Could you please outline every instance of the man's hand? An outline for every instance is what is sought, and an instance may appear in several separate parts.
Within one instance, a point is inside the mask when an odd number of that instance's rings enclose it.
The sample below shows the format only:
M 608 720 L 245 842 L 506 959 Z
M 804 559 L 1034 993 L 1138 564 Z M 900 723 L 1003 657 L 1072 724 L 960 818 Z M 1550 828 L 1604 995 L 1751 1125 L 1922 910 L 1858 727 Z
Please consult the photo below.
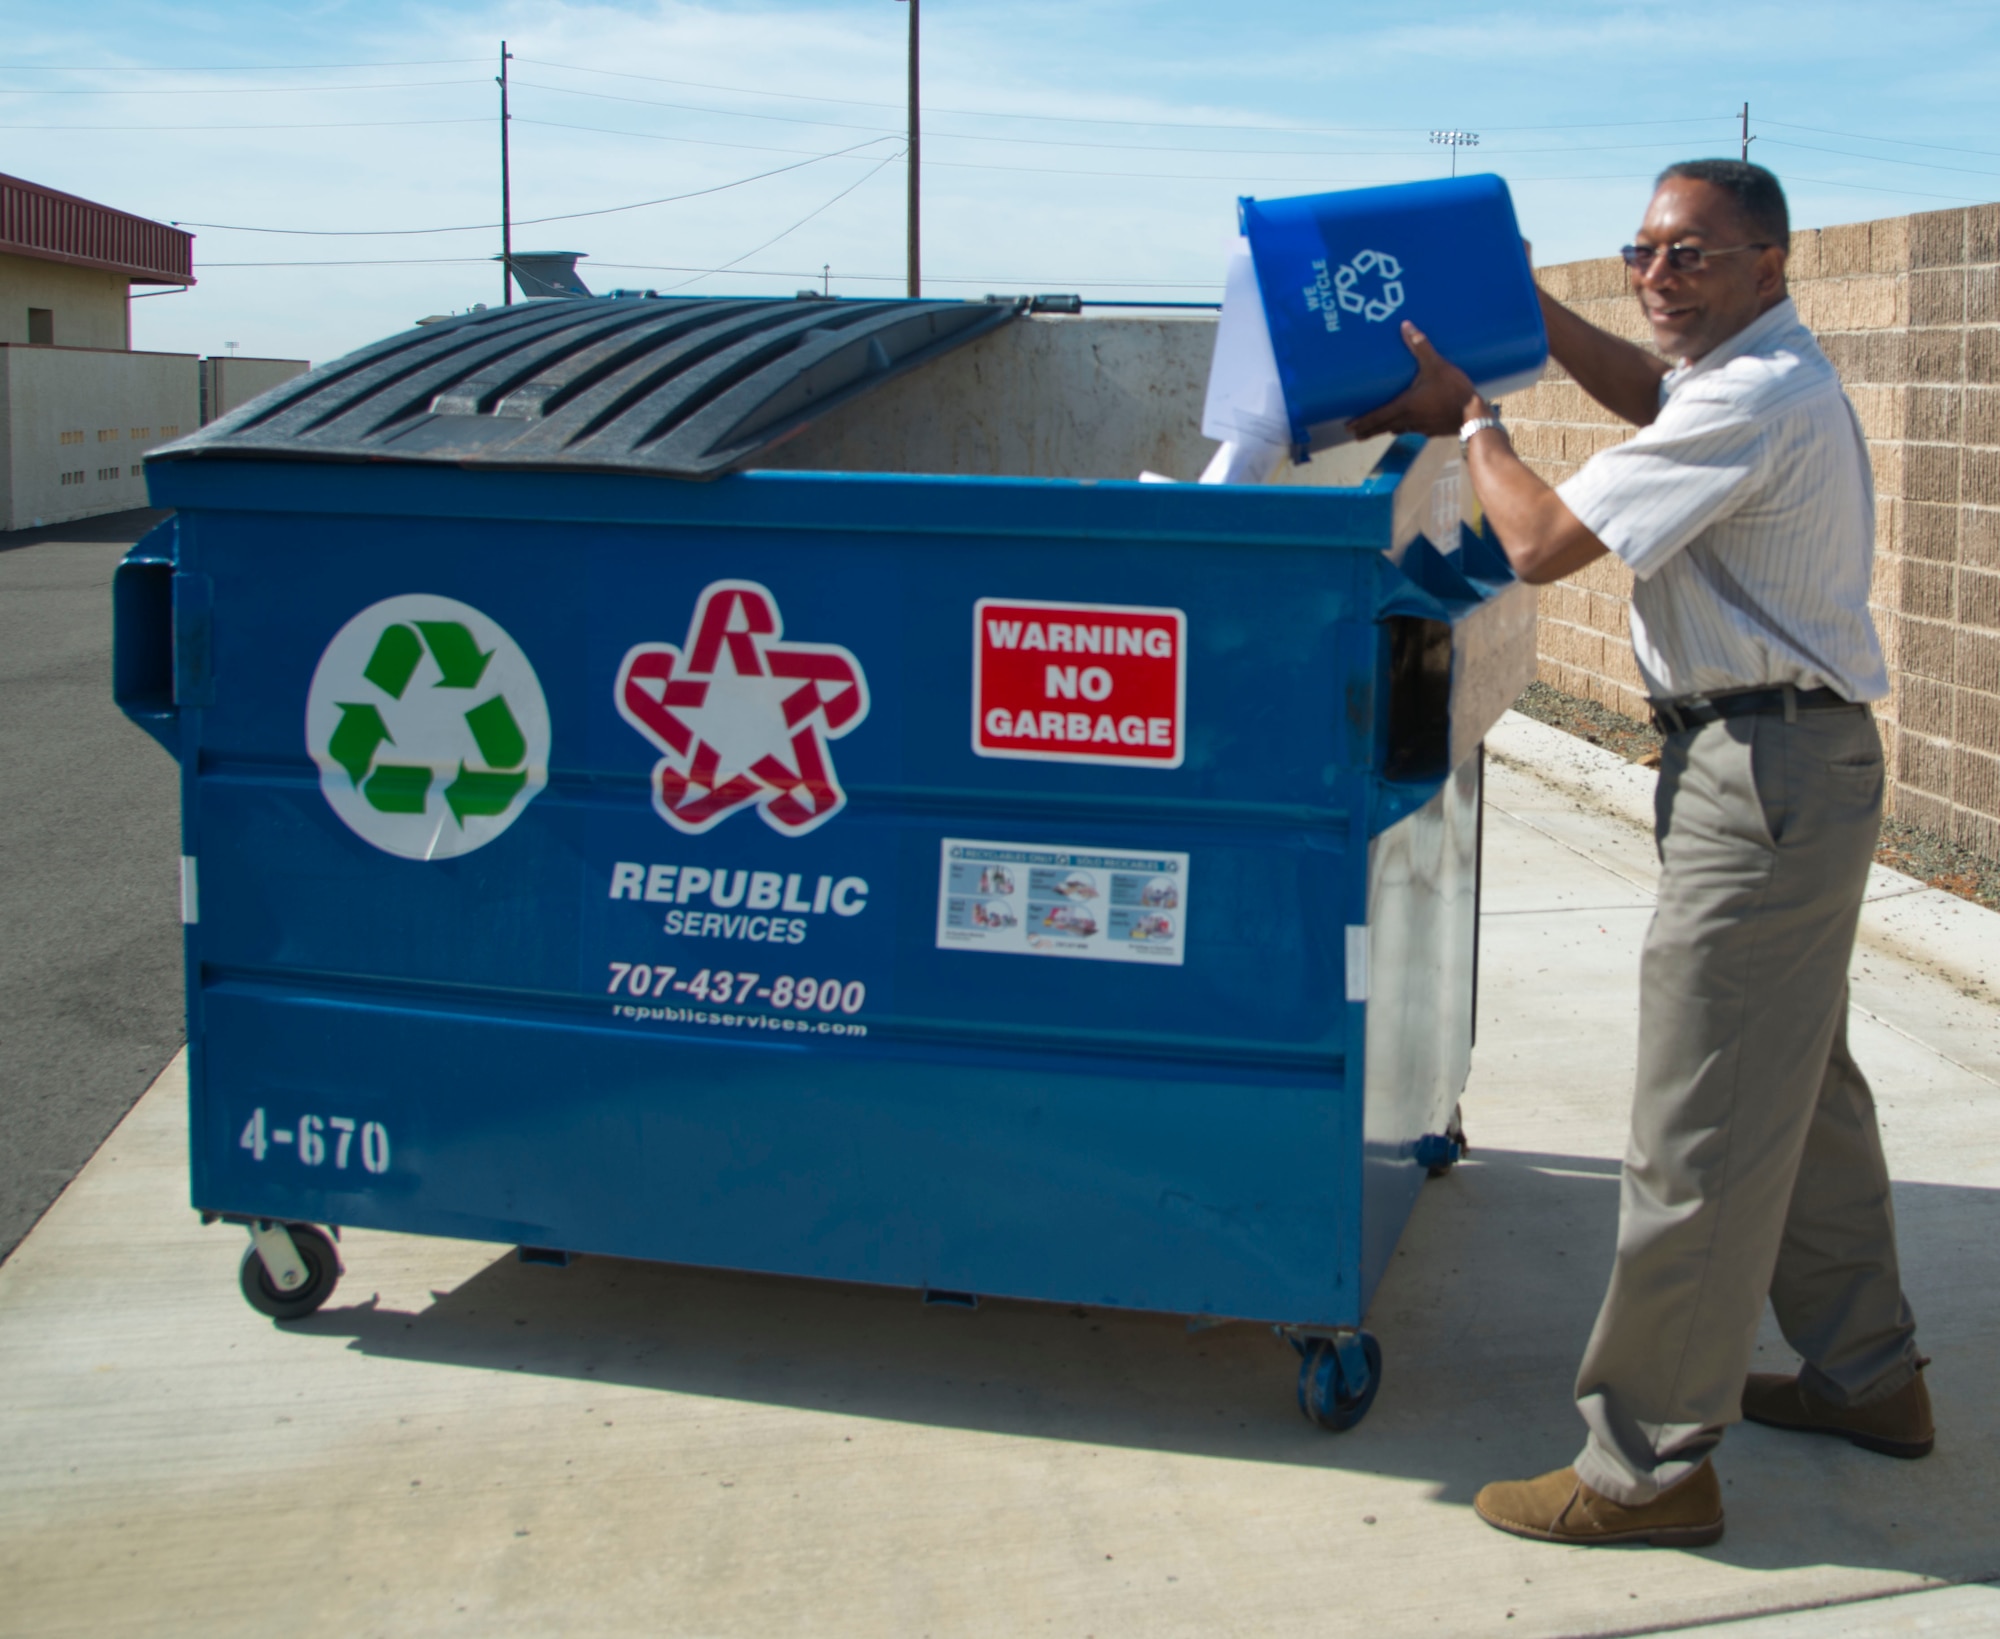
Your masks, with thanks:
M 1470 479 L 1501 547 L 1520 579 L 1537 585 L 1574 573 L 1606 552 L 1606 545 L 1570 511 L 1559 495 L 1521 461 L 1505 432 L 1497 427 L 1477 434 L 1467 443 L 1465 455 Z M 1401 327 L 1403 339 L 1418 362 L 1418 376 L 1409 389 L 1387 405 L 1350 423 L 1355 438 L 1409 432 L 1434 437 L 1454 437 L 1466 421 L 1486 416 L 1490 410 L 1464 372 L 1441 357 L 1422 333 L 1407 320 Z
M 1410 387 L 1388 404 L 1353 421 L 1350 430 L 1356 439 L 1365 439 L 1384 433 L 1418 433 L 1434 437 L 1455 436 L 1465 421 L 1484 413 L 1486 408 L 1466 373 L 1439 355 L 1426 336 L 1407 320 L 1401 324 L 1402 339 L 1418 362 L 1418 375 Z

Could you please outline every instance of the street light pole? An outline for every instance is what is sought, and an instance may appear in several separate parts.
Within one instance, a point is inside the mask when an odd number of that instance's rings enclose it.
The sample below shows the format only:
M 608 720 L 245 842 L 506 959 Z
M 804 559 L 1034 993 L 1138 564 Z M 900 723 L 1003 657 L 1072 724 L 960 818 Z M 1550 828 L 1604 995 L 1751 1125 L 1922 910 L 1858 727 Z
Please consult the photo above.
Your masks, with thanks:
M 1456 177 L 1456 155 L 1460 147 L 1478 146 L 1479 138 L 1477 133 L 1454 129 L 1430 131 L 1430 142 L 1447 146 L 1451 155 L 1451 176 Z
M 903 0 L 909 7 L 908 60 L 907 212 L 906 233 L 907 267 L 907 296 L 915 298 L 921 295 L 919 36 L 919 0 Z

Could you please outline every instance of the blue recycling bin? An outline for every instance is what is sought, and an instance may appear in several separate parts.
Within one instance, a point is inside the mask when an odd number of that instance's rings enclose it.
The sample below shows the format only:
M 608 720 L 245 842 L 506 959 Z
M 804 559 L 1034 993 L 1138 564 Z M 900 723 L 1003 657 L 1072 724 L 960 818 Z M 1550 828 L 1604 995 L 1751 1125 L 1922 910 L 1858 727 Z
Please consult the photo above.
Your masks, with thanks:
M 1491 399 L 1533 385 L 1545 366 L 1549 350 L 1537 292 L 1508 189 L 1500 176 L 1484 174 L 1272 200 L 1241 199 L 1238 214 L 1250 250 L 1295 447 L 1312 448 L 1326 432 L 1393 399 L 1415 380 L 1415 364 L 1401 335 L 1402 322 L 1411 321 Z
M 152 501 L 176 510 L 116 571 L 116 698 L 180 763 L 193 1206 L 251 1229 L 244 1292 L 279 1319 L 323 1303 L 339 1264 L 319 1225 L 486 1239 L 542 1256 L 602 1255 L 1278 1324 L 1307 1354 L 1301 1394 L 1320 1422 L 1343 1427 L 1367 1409 L 1381 1365 L 1362 1320 L 1426 1173 L 1453 1161 L 1473 1012 L 1480 737 L 1533 671 L 1533 603 L 1466 508 L 1454 448 L 1403 441 L 1352 489 L 1257 489 L 1018 477 L 758 470 L 759 452 L 837 404 L 976 337 L 1042 322 L 1007 304 L 644 300 L 622 297 L 495 310 L 397 338 L 293 382 L 148 461 Z

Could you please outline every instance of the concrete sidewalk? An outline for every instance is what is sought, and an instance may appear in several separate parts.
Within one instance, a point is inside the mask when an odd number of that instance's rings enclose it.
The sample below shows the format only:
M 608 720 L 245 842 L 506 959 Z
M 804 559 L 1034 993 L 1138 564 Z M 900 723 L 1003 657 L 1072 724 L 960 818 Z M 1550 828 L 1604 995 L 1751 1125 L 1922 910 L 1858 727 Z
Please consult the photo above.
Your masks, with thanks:
M 1581 1442 L 1568 1388 L 1607 1273 L 1633 1051 L 1636 960 L 1656 870 L 1642 817 L 1651 776 L 1516 716 L 1491 738 L 1480 1042 L 1465 1107 L 1474 1158 L 1428 1188 L 1370 1318 L 1387 1360 L 1382 1395 L 1360 1429 L 1329 1437 L 1297 1416 L 1291 1351 L 1247 1325 L 1190 1334 L 1175 1319 L 990 1302 L 975 1313 L 923 1308 L 912 1295 L 593 1259 L 564 1271 L 522 1266 L 494 1246 L 355 1233 L 343 1245 L 348 1274 L 326 1311 L 282 1331 L 253 1314 L 235 1291 L 241 1232 L 200 1228 L 186 1208 L 182 1071 L 175 1063 L 0 1272 L 0 1634 L 540 1634 L 1605 1635 L 1693 1629 L 1747 1639 L 2000 1632 L 2000 1589 L 1972 1585 L 2000 1576 L 2000 1415 L 1988 1379 L 2000 1355 L 2000 917 L 1883 873 L 1855 965 L 1854 1049 L 1876 1084 L 1941 1437 L 1930 1460 L 1899 1464 L 1829 1442 L 1740 1427 L 1723 1448 L 1729 1534 L 1714 1550 L 1621 1552 L 1551 1548 L 1492 1533 L 1467 1506 L 1479 1484 L 1563 1464 Z

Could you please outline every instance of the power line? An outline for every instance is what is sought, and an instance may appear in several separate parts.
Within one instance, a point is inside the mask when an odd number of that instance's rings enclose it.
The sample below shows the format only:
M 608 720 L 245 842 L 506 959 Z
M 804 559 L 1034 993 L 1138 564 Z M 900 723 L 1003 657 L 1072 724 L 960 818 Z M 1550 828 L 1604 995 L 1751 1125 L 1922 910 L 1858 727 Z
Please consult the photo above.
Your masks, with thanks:
M 1114 118 L 933 105 L 934 112 L 967 117 L 1136 128 L 1235 131 L 1263 134 L 1341 135 L 1356 134 L 1409 134 L 1417 127 L 1314 127 L 1282 124 Z M 167 65 L 139 64 L 0 64 L 0 72 L 134 73 L 281 72 L 342 71 L 481 63 L 484 58 L 325 63 Z M 520 61 L 570 72 L 824 105 L 900 109 L 900 103 L 788 92 L 612 70 L 521 56 Z M 162 95 L 251 94 L 297 90 L 332 91 L 482 83 L 480 81 L 382 82 L 359 86 L 309 87 L 200 88 L 137 93 L 105 89 L 41 91 L 8 87 L 12 94 Z M 1761 118 L 1759 124 L 1865 141 L 2000 158 L 2000 151 L 1870 134 Z M 1511 126 L 1483 125 L 1489 131 L 1597 130 L 1701 124 L 1735 115 L 1715 114 L 1638 121 L 1622 120 Z M 224 127 L 58 126 L 10 125 L 0 129 L 76 129 L 85 130 L 220 129 Z M 727 113 L 732 111 L 697 108 L 696 112 Z M 244 129 L 279 129 L 283 126 L 257 126 Z M 355 122 L 358 123 L 448 123 L 435 122 Z
M 938 139 L 1071 149 L 1086 148 L 1119 151 L 1210 154 L 1220 157 L 1246 156 L 1321 158 L 1417 157 L 1426 150 L 1315 150 L 1248 148 L 1219 149 L 1211 147 L 1170 144 L 1114 143 L 934 131 L 927 133 Z M 513 84 L 558 94 L 694 113 L 703 115 L 876 132 L 883 135 L 902 135 L 896 128 L 863 126 L 852 122 L 740 111 L 558 87 L 536 82 L 514 80 Z M 1494 150 L 1503 153 L 1576 152 L 1572 146 L 1556 148 Z M 1625 148 L 1655 148 L 1679 146 L 1671 141 L 1616 145 Z M 1383 128 L 1399 135 L 1415 135 L 1415 128 Z M 1601 144 L 1592 144 L 1592 151 L 1615 151 Z
M 1011 172 L 1024 174 L 1178 182 L 1313 184 L 1325 178 L 1242 173 L 1212 174 L 1092 170 L 933 160 L 926 162 L 933 167 Z M 1553 182 L 1655 180 L 1650 173 L 1594 173 L 1552 176 L 1521 175 L 1509 171 L 1505 177 L 1511 186 Z M 1913 197 L 1947 199 L 1963 203 L 1987 203 L 1980 199 L 1914 190 L 1836 181 L 1795 175 L 1788 179 Z M 1385 154 L 1381 156 L 1357 156 L 1392 158 L 1398 156 Z
M 1153 128 L 1237 130 L 1265 133 L 1334 134 L 1405 134 L 1417 127 L 1317 127 L 1219 122 L 1132 119 L 1024 113 L 927 105 L 931 112 L 977 117 Z M 657 83 L 823 104 L 900 109 L 902 105 L 897 103 L 783 92 L 607 70 L 523 57 L 519 61 L 570 71 Z M 1602 129 L 1699 123 L 1735 116 L 1721 114 L 1658 120 L 1565 123 L 1556 125 L 1486 126 L 1487 130 L 1516 131 L 1571 129 Z
M 1085 284 L 1114 285 L 1126 288 L 1173 289 L 1222 289 L 1222 280 L 1171 281 L 1110 276 L 1081 280 L 1068 277 L 974 276 L 941 276 L 925 271 L 926 282 L 984 286 L 993 289 L 1076 289 Z M 594 267 L 627 271 L 718 272 L 722 269 L 703 269 L 677 265 L 592 262 Z M 819 278 L 823 270 L 757 270 L 736 268 L 744 277 Z M 843 273 L 844 281 L 904 284 L 907 274 L 881 275 Z
M 467 265 L 490 266 L 492 257 L 476 257 L 339 259 L 317 259 L 270 261 L 199 261 L 198 266 L 202 273 L 218 268 L 331 267 L 400 265 Z
M 876 175 L 887 165 L 898 159 L 907 157 L 908 149 L 890 155 L 823 204 L 777 235 L 713 271 L 720 272 L 728 270 L 781 240 L 840 201 Z M 683 282 L 677 289 L 710 275 L 704 274 Z
M 801 162 L 702 189 L 624 205 L 519 220 L 516 225 L 536 225 L 610 215 L 717 193 L 796 170 L 827 159 L 839 158 L 873 144 L 871 140 L 836 152 L 814 156 Z M 207 223 L 176 219 L 170 225 L 217 231 L 234 231 L 292 236 L 349 237 L 411 236 L 444 233 L 496 230 L 501 224 L 491 223 L 394 230 L 310 230 Z
M 793 124 L 813 125 L 841 129 L 873 131 L 889 135 L 902 134 L 890 128 L 872 127 L 840 121 L 729 110 L 664 101 L 659 99 L 633 97 L 547 85 L 543 83 L 516 80 L 516 84 L 563 95 L 669 109 L 676 111 Z
M 969 117 L 1154 129 L 1224 130 L 1269 134 L 1345 135 L 1352 134 L 1406 134 L 1416 127 L 1314 127 L 1265 123 L 1141 119 L 1049 114 L 932 105 L 933 112 Z M 0 64 L 0 72 L 60 72 L 91 73 L 304 72 L 428 66 L 455 66 L 485 62 L 483 58 L 339 63 L 163 65 L 117 64 L 88 65 Z M 900 103 L 787 92 L 609 70 L 522 56 L 516 60 L 570 72 L 827 105 L 900 109 Z M 1705 123 L 1730 116 L 1718 114 L 1638 121 L 1627 120 L 1484 127 L 1496 131 L 1591 130 Z M 195 95 L 229 91 L 233 88 L 131 92 L 96 89 L 41 91 L 12 88 L 20 94 L 41 95 Z M 371 86 L 234 88 L 236 94 L 312 90 L 374 89 L 433 84 L 478 84 L 474 81 L 384 82 Z
M 644 140 L 721 147 L 753 152 L 794 153 L 807 152 L 800 150 L 657 133 L 641 132 L 536 119 L 514 114 L 513 123 L 534 125 L 539 127 Z M 1086 172 L 1057 168 L 1034 168 L 999 165 L 973 166 L 966 162 L 960 167 L 1002 170 L 1032 170 L 1034 174 L 1123 176 L 1128 175 L 1143 177 L 1158 173 L 1133 173 L 1114 171 Z M 1422 156 L 1423 150 L 1364 150 L 1347 154 L 1343 157 L 1377 159 Z M 1213 178 L 1194 178 L 1226 181 L 1245 180 L 1301 180 L 1275 177 L 1247 178 L 1232 173 L 1219 173 Z M 1265 151 L 1217 150 L 1190 149 L 1184 151 L 1209 154 L 1218 158 L 1228 158 L 1244 152 L 1255 154 Z M 1532 150 L 1542 152 L 1576 153 L 1578 149 Z M 1342 157 L 1337 155 L 1321 156 L 1305 152 L 1298 157 Z M 927 160 L 927 164 L 949 165 L 955 162 Z M 885 132 L 884 136 L 900 137 L 902 132 Z M 1175 174 L 1171 179 L 1182 180 L 1191 179 Z M 1004 139 L 966 138 L 977 141 Z M 1500 152 L 1521 152 L 1521 150 L 1500 150 Z M 1275 151 L 1282 157 L 1286 151 Z M 942 133 L 930 133 L 934 136 L 946 135 Z
M 395 128 L 490 123 L 486 116 L 410 120 L 131 125 L 14 122 L 0 124 L 0 130 L 107 132 L 218 132 Z M 1040 146 L 1079 147 L 1207 154 L 1220 159 L 1240 156 L 1389 159 L 1422 157 L 1424 150 L 1303 150 L 1213 149 L 1173 146 L 1039 142 L 1035 139 L 991 138 L 932 132 L 933 137 L 969 141 L 1022 142 Z M 514 123 L 592 134 L 756 152 L 811 155 L 806 150 L 581 125 L 514 116 Z M 1031 170 L 1038 174 L 1102 177 L 1129 176 L 1135 179 L 1283 182 L 1309 182 L 1317 179 L 1223 173 L 1211 177 L 1185 173 L 1151 173 L 971 165 L 961 161 L 955 168 Z M 1791 142 L 1766 135 L 1767 143 L 1809 152 L 1965 174 L 2000 177 L 2000 171 L 1909 160 Z M 1580 152 L 1626 152 L 1673 146 L 1667 142 L 1592 146 L 1585 150 L 1569 147 L 1486 150 L 1495 157 Z M 1979 155 L 1985 150 L 1946 148 L 1942 145 L 1910 144 Z M 935 165 L 953 166 L 955 162 L 932 160 Z M 1899 141 L 1856 136 L 1855 140 Z M 884 129 L 883 137 L 901 135 Z M 1787 125 L 1788 129 L 1817 129 Z M 1954 197 L 1917 194 L 1921 197 Z
M 1990 202 L 1965 196 L 1957 196 L 1904 188 L 1885 187 L 1841 180 L 1813 177 L 1791 173 L 1782 179 L 1788 189 L 1792 184 L 1803 183 L 1835 189 L 1849 189 L 1882 193 L 1902 197 L 1938 199 L 1961 204 L 1981 204 Z M 1509 177 L 1511 187 L 1586 181 L 1654 181 L 1653 176 L 1627 173 L 1604 173 L 1589 175 L 1546 177 Z
M 136 72 L 159 73 L 199 72 L 283 72 L 388 68 L 414 66 L 453 66 L 484 62 L 484 58 L 396 61 L 392 62 L 291 64 L 136 65 L 132 64 L 82 65 L 0 64 L 0 72 Z
M 1785 179 L 1788 183 L 1803 182 L 1839 189 L 1852 189 L 1908 197 L 1938 199 L 1963 204 L 1982 204 L 1990 201 L 1964 196 L 1957 196 L 1912 189 L 1884 187 L 1840 180 L 1808 177 L 1793 173 Z
M 2000 176 L 2000 172 L 1991 169 L 1962 167 L 1935 162 L 1910 160 L 1889 156 L 1871 155 L 1788 141 L 1766 135 L 1762 139 L 1770 145 L 1859 159 L 1871 163 L 1886 163 L 1982 176 Z
M 43 122 L 0 123 L 0 130 L 143 132 L 202 132 L 385 128 L 390 127 L 489 123 L 487 116 L 407 120 L 247 123 L 191 125 L 181 123 L 120 125 Z M 1218 158 L 1255 157 L 1343 158 L 1416 158 L 1425 156 L 1423 149 L 1305 150 L 1267 149 L 1223 149 L 1176 145 L 1091 143 L 931 132 L 937 139 L 1121 151 L 1202 154 Z M 511 123 L 627 138 L 729 148 L 742 151 L 803 154 L 811 151 L 666 134 L 580 125 L 513 115 Z M 1537 148 L 1492 148 L 1487 152 L 1504 156 L 1531 154 L 1630 151 L 1678 146 L 1670 141 L 1645 143 Z M 901 131 L 883 127 L 882 137 L 901 137 Z M 533 83 L 511 80 L 514 87 Z
M 536 90 L 716 117 L 750 119 L 869 132 L 869 139 L 829 153 L 529 119 L 521 123 L 594 134 L 801 156 L 798 162 L 708 188 L 627 205 L 534 218 L 528 226 L 603 216 L 705 196 L 851 154 L 904 133 L 845 121 L 750 112 L 516 81 Z M 1024 146 L 1200 155 L 1227 162 L 1247 157 L 1335 158 L 1387 161 L 1424 157 L 1421 149 L 1306 150 L 1091 141 L 933 132 L 936 139 Z M 964 117 L 1125 128 L 1300 135 L 1409 135 L 1415 127 L 1313 127 L 1207 121 L 1167 121 L 1005 112 L 1000 110 L 939 107 L 935 111 Z M 1325 172 L 1307 176 L 1234 172 L 1180 173 L 932 160 L 939 167 L 1097 180 L 1310 186 L 1327 184 Z M 482 84 L 481 80 L 437 80 L 315 86 L 172 88 L 130 91 L 60 88 L 41 92 L 12 88 L 0 95 L 254 95 L 411 89 Z M 103 131 L 187 131 L 196 132 L 381 128 L 486 123 L 483 118 L 434 118 L 415 120 L 296 122 L 196 126 L 3 124 L 0 129 Z M 99 69 L 73 65 L 15 65 L 36 72 L 279 72 L 453 65 L 479 59 L 441 59 L 369 64 L 215 65 L 206 68 L 136 65 Z M 558 70 L 804 103 L 887 109 L 897 104 L 774 91 L 630 73 L 524 58 Z M 409 236 L 491 230 L 493 224 L 398 230 L 300 230 L 189 222 L 187 226 L 226 231 L 333 237 Z M 1780 146 L 1873 162 L 1978 176 L 2000 176 L 1999 171 L 1855 152 L 1766 137 Z M 1502 131 L 1592 131 L 1698 125 L 1724 116 L 1690 116 L 1667 119 L 1490 127 Z M 1764 125 L 1860 140 L 1996 158 L 1994 151 L 1847 132 L 1766 120 Z M 1796 183 L 1965 203 L 1977 202 L 1935 192 L 1797 175 Z M 1518 185 L 1635 179 L 1621 172 L 1590 175 L 1510 178 Z M 1577 146 L 1489 149 L 1496 162 L 1528 155 L 1580 153 Z M 1669 140 L 1587 146 L 1590 152 L 1628 152 L 1674 146 Z M 893 154 L 814 212 L 816 216 L 895 159 Z
M 1088 284 L 1133 289 L 1221 290 L 1221 280 L 1193 280 L 1179 281 L 1106 276 L 1081 280 L 1069 277 L 1024 277 L 1016 275 L 939 276 L 926 272 L 926 282 L 949 283 L 998 289 L 1076 289 Z M 307 259 L 303 260 L 199 263 L 202 272 L 220 268 L 489 265 L 490 257 L 445 257 L 439 258 Z M 606 270 L 714 274 L 732 270 L 744 277 L 795 279 L 820 278 L 822 270 L 745 269 L 732 263 L 710 269 L 693 265 L 613 263 L 593 260 L 593 267 Z M 844 281 L 903 284 L 906 273 L 887 275 L 843 273 Z
M 942 168 L 1006 172 L 1027 175 L 1103 178 L 1137 181 L 1207 182 L 1228 185 L 1259 183 L 1313 185 L 1327 180 L 1325 174 L 1304 176 L 1241 172 L 1179 173 L 1015 165 L 962 161 L 927 160 L 927 165 Z M 1391 154 L 1349 156 L 1351 157 L 1393 159 L 1414 156 Z M 1392 180 L 1407 179 L 1408 167 L 1393 168 Z
M 933 111 L 966 117 L 1151 129 L 1175 129 L 1299 135 L 1413 134 L 1416 127 L 1315 127 L 1211 121 L 1172 121 L 1041 114 L 939 106 Z M 167 88 L 137 91 L 99 88 L 5 88 L 0 95 L 186 96 L 255 95 L 427 88 L 480 84 L 478 80 L 373 82 L 330 86 Z M 98 73 L 285 72 L 455 65 L 479 59 L 424 59 L 394 62 L 267 65 L 7 65 L 18 71 Z M 1375 157 L 1381 150 L 1214 149 L 1190 145 L 1105 143 L 937 132 L 935 136 L 967 141 L 1166 152 L 1266 155 L 1272 157 Z M 572 72 L 800 102 L 866 108 L 896 108 L 893 103 L 785 92 L 601 69 L 524 57 L 524 61 Z M 901 130 L 635 98 L 531 82 L 516 82 L 550 92 L 714 116 L 774 120 L 899 136 Z M 0 129 L 153 130 L 297 129 L 459 123 L 467 121 L 427 120 L 200 126 L 5 124 Z M 2000 158 L 2000 151 L 1873 135 L 1766 119 L 1764 125 L 1872 142 Z M 1495 131 L 1605 130 L 1702 124 L 1723 116 L 1689 116 L 1667 119 L 1486 127 Z M 1921 166 L 1928 163 L 1785 142 L 1791 147 L 1867 160 Z M 653 134 L 569 125 L 573 129 L 639 137 Z M 1979 175 L 2000 175 L 1974 168 L 1929 165 L 1936 169 Z M 1553 148 L 1494 150 L 1503 154 L 1572 151 Z M 1626 150 L 1671 145 L 1664 142 L 1617 145 Z
M 1759 124 L 1842 137 L 1847 139 L 1928 148 L 1936 150 L 1996 157 L 2000 157 L 2000 150 L 1987 150 L 1898 138 L 1877 136 L 1796 124 L 1759 117 Z
M 1224 149 L 1172 144 L 1114 143 L 934 131 L 927 133 L 938 139 L 1062 148 L 1087 148 L 1119 151 L 1212 154 L 1224 157 L 1239 155 L 1273 157 L 1415 157 L 1426 150 L 1311 150 L 1248 148 Z M 514 80 L 514 84 L 558 94 L 694 113 L 704 115 L 877 132 L 883 135 L 901 135 L 897 128 L 861 126 L 852 122 L 740 111 L 558 87 L 536 82 Z M 1533 153 L 1577 151 L 1572 147 L 1544 149 L 1510 149 L 1495 152 Z M 1671 141 L 1618 145 L 1629 148 L 1653 148 L 1679 146 Z M 1398 135 L 1415 135 L 1415 128 L 1383 128 Z M 1613 151 L 1600 144 L 1594 144 L 1591 151 Z
M 512 124 L 633 138 L 642 140 L 717 147 L 743 151 L 789 154 L 804 154 L 812 151 L 664 134 L 635 132 L 534 119 L 516 114 L 511 116 Z
M 0 124 L 0 130 L 107 131 L 116 132 L 204 132 L 349 129 L 466 124 L 491 124 L 490 116 L 382 121 L 348 121 L 260 124 L 189 125 L 180 123 L 157 125 Z
M 1233 173 L 1225 175 L 1088 170 L 1064 168 L 994 165 L 934 160 L 931 164 L 956 169 L 970 169 L 1099 180 L 1196 182 L 1231 186 L 1254 182 L 1312 187 L 1326 178 Z M 812 156 L 799 163 L 687 193 L 604 209 L 525 219 L 520 225 L 537 225 L 607 215 L 713 194 L 802 168 L 825 159 L 845 157 L 872 143 L 862 143 L 834 153 Z M 496 223 L 390 230 L 307 230 L 193 222 L 182 219 L 172 225 L 209 230 L 319 237 L 391 237 L 494 230 Z M 1924 191 L 1794 175 L 1788 181 L 1909 197 L 1939 199 L 1959 203 L 1981 203 L 1976 199 Z M 1515 187 L 1582 182 L 1652 180 L 1650 173 L 1586 173 L 1549 176 L 1509 176 L 1508 181 Z M 230 263 L 208 262 L 203 266 L 379 265 L 374 263 L 260 262 Z M 662 266 L 661 271 L 684 271 Z
M 47 89 L 0 88 L 0 95 L 36 97 L 65 96 L 157 97 L 164 96 L 269 95 L 352 91 L 359 90 L 427 88 L 484 84 L 480 79 L 457 79 L 453 80 L 386 82 L 325 86 L 224 87 L 144 89 L 64 88 Z

